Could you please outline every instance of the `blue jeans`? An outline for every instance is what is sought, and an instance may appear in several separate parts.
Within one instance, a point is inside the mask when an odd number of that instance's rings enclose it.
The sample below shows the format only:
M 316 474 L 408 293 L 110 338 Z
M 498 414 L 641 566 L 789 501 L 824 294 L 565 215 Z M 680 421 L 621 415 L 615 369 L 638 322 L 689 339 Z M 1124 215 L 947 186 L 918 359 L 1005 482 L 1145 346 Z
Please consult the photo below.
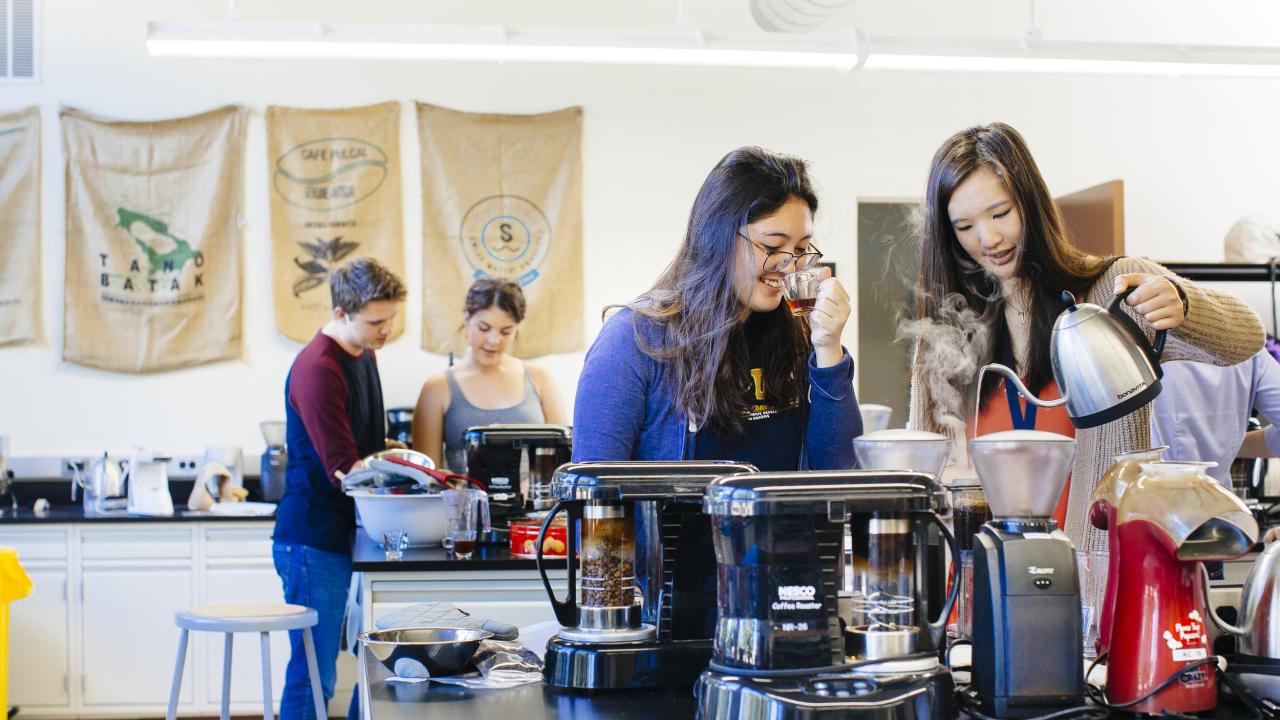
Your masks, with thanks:
M 283 583 L 284 598 L 287 603 L 301 605 L 315 609 L 319 615 L 318 623 L 312 630 L 316 658 L 325 702 L 334 697 L 336 681 L 336 665 L 346 601 L 353 570 L 351 554 L 347 553 L 333 553 L 298 544 L 273 543 L 273 559 L 276 570 Z M 279 715 L 280 720 L 316 720 L 302 630 L 290 631 L 291 655 L 287 667 Z M 349 720 L 359 720 L 358 685 L 348 713 Z

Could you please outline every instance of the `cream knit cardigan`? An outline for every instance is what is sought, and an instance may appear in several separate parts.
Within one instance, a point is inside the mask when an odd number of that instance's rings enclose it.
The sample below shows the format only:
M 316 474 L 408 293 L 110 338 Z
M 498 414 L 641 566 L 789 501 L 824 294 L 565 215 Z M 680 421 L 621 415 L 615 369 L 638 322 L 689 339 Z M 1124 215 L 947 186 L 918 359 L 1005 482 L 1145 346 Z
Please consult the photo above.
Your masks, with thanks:
M 1088 290 L 1086 301 L 1106 307 L 1113 297 L 1116 276 L 1129 273 L 1146 273 L 1166 276 L 1176 284 L 1186 296 L 1188 309 L 1185 323 L 1168 333 L 1162 360 L 1189 360 L 1223 366 L 1246 361 L 1261 348 L 1264 340 L 1264 330 L 1257 316 L 1249 306 L 1233 295 L 1202 287 L 1179 277 L 1159 264 L 1141 258 L 1121 257 Z M 1076 548 L 1103 551 L 1107 550 L 1107 534 L 1088 523 L 1088 507 L 1094 486 L 1118 454 L 1149 447 L 1151 443 L 1150 418 L 1152 405 L 1148 404 L 1130 415 L 1094 428 L 1076 430 L 1076 445 L 1065 530 Z M 939 431 L 928 412 L 928 391 L 919 372 L 912 368 L 909 428 Z M 1128 305 L 1122 307 L 1153 337 L 1153 333 Z

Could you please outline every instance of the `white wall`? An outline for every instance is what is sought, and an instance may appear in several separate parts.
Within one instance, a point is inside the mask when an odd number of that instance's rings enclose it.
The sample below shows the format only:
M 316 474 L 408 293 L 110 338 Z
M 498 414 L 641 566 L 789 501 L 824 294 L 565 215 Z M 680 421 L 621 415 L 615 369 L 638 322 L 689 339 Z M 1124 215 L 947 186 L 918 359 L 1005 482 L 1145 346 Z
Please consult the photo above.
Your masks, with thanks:
M 106 4 L 89 0 L 45 0 L 42 85 L 0 87 L 0 111 L 39 104 L 44 122 L 43 341 L 0 350 L 0 434 L 9 434 L 14 455 L 123 451 L 135 443 L 177 453 L 194 453 L 207 444 L 240 444 L 251 454 L 262 450 L 256 422 L 282 416 L 282 381 L 299 346 L 275 334 L 270 303 L 265 141 L 261 111 L 266 105 L 347 106 L 395 99 L 427 101 L 465 110 L 522 113 L 584 105 L 585 234 L 587 342 L 598 327 L 601 307 L 642 293 L 675 251 L 694 192 L 719 156 L 740 144 L 756 144 L 808 158 L 821 195 L 817 242 L 852 283 L 856 198 L 920 196 L 932 151 L 951 133 L 969 124 L 999 119 L 1025 133 L 1054 192 L 1067 192 L 1118 176 L 1126 182 L 1127 245 L 1130 252 L 1166 259 L 1220 260 L 1221 239 L 1232 220 L 1249 211 L 1280 215 L 1280 180 L 1272 169 L 1280 150 L 1274 122 L 1280 114 L 1280 81 L 824 72 L 354 61 L 326 62 L 149 59 L 143 45 L 146 20 L 217 19 L 224 5 L 208 0 L 151 0 Z M 245 347 L 243 360 L 148 376 L 116 375 L 65 364 L 60 360 L 64 219 L 59 104 L 112 116 L 145 119 L 182 115 L 233 102 L 256 110 L 249 134 L 245 283 Z M 444 368 L 446 359 L 419 350 L 421 301 L 410 298 L 405 335 L 380 354 L 387 406 L 413 404 L 423 378 Z M 410 288 L 421 288 L 419 185 L 411 105 L 404 117 L 405 230 Z M 582 353 L 544 358 L 571 402 Z M 845 339 L 852 348 L 857 328 L 851 323 Z

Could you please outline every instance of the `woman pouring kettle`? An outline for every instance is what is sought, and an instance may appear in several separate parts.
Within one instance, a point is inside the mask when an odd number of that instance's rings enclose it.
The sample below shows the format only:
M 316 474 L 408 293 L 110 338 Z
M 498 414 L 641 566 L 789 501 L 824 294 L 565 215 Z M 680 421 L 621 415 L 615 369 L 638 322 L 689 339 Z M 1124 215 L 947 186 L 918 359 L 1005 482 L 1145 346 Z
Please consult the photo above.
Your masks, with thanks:
M 1064 308 L 1062 291 L 1101 306 L 1132 288 L 1122 307 L 1147 330 L 1169 330 L 1164 357 L 1225 365 L 1245 361 L 1263 345 L 1263 330 L 1255 312 L 1234 296 L 1198 286 L 1141 257 L 1093 257 L 1069 245 L 1061 216 L 1022 136 L 1009 125 L 995 123 L 966 129 L 950 137 L 933 156 L 924 205 L 917 294 L 917 317 L 940 324 L 969 316 L 980 327 L 967 351 L 978 367 L 994 360 L 1014 368 L 1032 393 L 1047 401 L 1060 396 L 1051 369 L 1050 344 L 1054 320 Z M 978 395 L 977 427 L 967 429 L 977 435 L 1019 427 L 1051 431 L 1078 439 L 1071 482 L 1059 503 L 1057 517 L 1078 549 L 1106 550 L 1106 534 L 1090 526 L 1086 516 L 1093 487 L 1115 455 L 1150 446 L 1150 405 L 1101 426 L 1076 431 L 1062 408 L 1036 410 L 1005 391 L 998 376 L 989 375 Z M 910 427 L 945 432 L 944 409 L 934 400 L 948 390 L 972 403 L 974 377 L 951 377 L 946 388 L 938 388 L 938 373 L 930 371 L 940 353 L 955 350 L 931 345 L 928 332 L 920 332 L 912 365 Z M 962 417 L 973 418 L 969 406 Z

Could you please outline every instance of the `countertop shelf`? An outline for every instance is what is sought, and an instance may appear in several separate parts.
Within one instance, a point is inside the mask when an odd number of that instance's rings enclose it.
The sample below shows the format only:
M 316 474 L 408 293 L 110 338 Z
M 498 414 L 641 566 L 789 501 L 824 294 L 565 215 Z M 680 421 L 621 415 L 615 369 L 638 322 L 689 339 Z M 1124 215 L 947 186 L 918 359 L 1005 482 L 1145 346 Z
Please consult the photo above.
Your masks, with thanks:
M 478 544 L 472 558 L 465 560 L 456 559 L 445 549 L 437 545 L 426 547 L 412 547 L 404 551 L 401 560 L 386 560 L 385 550 L 362 530 L 357 530 L 353 552 L 354 570 L 362 572 L 412 572 L 478 569 L 495 570 L 532 570 L 537 568 L 535 559 L 511 555 L 507 544 Z M 566 564 L 564 558 L 551 558 L 551 567 L 563 568 Z
M 194 512 L 175 508 L 175 515 L 165 517 L 130 515 L 122 512 L 105 515 L 86 515 L 82 506 L 78 505 L 56 505 L 47 512 L 42 514 L 35 513 L 30 506 L 21 506 L 16 510 L 5 507 L 0 514 L 0 526 L 7 525 L 54 524 L 69 523 L 94 524 L 126 523 L 166 523 L 204 521 L 221 522 L 274 522 L 274 515 L 226 515 L 207 512 Z

